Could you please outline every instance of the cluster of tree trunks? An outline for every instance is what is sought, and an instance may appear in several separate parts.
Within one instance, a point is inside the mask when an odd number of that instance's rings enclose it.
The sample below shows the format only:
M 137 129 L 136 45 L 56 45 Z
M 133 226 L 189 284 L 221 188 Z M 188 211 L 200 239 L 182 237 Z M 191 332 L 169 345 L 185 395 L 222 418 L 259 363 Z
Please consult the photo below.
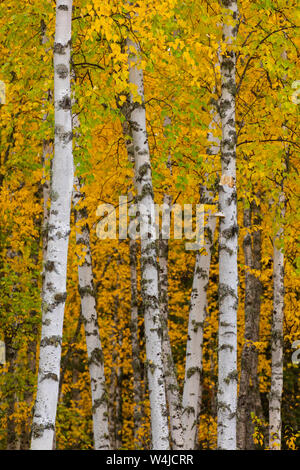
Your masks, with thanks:
M 139 295 L 144 317 L 146 352 L 146 365 L 151 415 L 152 449 L 165 450 L 196 449 L 202 395 L 202 358 L 203 336 L 207 307 L 207 290 L 217 217 L 207 209 L 203 248 L 196 253 L 187 335 L 185 375 L 182 395 L 178 384 L 168 327 L 169 306 L 168 239 L 172 206 L 171 196 L 166 192 L 164 196 L 166 215 L 157 244 L 151 161 L 146 124 L 146 114 L 142 68 L 138 67 L 141 53 L 139 44 L 131 36 L 126 39 L 125 47 L 128 53 L 129 84 L 136 87 L 139 101 L 130 93 L 122 110 L 124 116 L 123 131 L 129 160 L 134 164 L 133 189 L 129 194 L 129 201 L 139 204 L 140 243 L 133 239 L 129 239 L 131 295 L 131 331 L 134 405 L 134 436 L 136 449 L 142 447 L 141 430 L 143 413 L 142 366 L 140 358 L 139 333 Z M 43 187 L 44 208 L 43 253 L 44 260 L 42 297 L 43 303 L 37 394 L 31 431 L 31 449 L 52 449 L 55 445 L 55 422 L 59 393 L 64 310 L 66 298 L 67 260 L 72 200 L 77 227 L 76 243 L 84 248 L 85 256 L 78 263 L 78 285 L 81 301 L 81 321 L 84 326 L 91 384 L 94 448 L 99 449 L 121 448 L 122 380 L 122 367 L 110 376 L 110 395 L 114 397 L 114 406 L 108 403 L 103 354 L 98 323 L 89 231 L 82 180 L 74 176 L 73 153 L 72 149 L 74 129 L 80 132 L 80 124 L 72 118 L 71 74 L 70 64 L 71 44 L 72 0 L 58 0 L 56 7 L 56 28 L 54 50 L 54 93 L 55 127 L 54 153 L 51 172 L 51 186 L 46 182 Z M 218 448 L 222 450 L 253 449 L 254 416 L 262 417 L 262 410 L 257 373 L 259 356 L 253 343 L 258 342 L 262 287 L 259 277 L 261 266 L 261 216 L 259 207 L 253 202 L 244 211 L 244 226 L 247 230 L 243 245 L 245 264 L 245 329 L 238 394 L 237 337 L 238 278 L 238 239 L 236 173 L 236 59 L 233 45 L 237 35 L 239 18 L 237 0 L 221 1 L 227 12 L 224 17 L 223 38 L 226 49 L 220 56 L 221 92 L 212 122 L 217 121 L 222 130 L 222 142 L 210 142 L 208 148 L 210 154 L 221 153 L 221 174 L 219 180 L 219 311 L 217 411 L 218 431 Z M 276 243 L 284 236 L 281 227 L 274 240 L 274 309 L 272 335 L 272 379 L 270 397 L 270 448 L 280 448 L 281 434 L 282 353 L 282 339 L 284 292 L 283 252 Z M 214 191 L 201 181 L 200 203 L 210 206 L 214 205 Z M 7 362 L 14 368 L 15 353 L 11 337 L 6 339 Z M 8 447 L 12 449 L 15 422 L 8 420 Z M 43 158 L 46 166 L 48 156 L 51 152 L 51 142 L 45 141 Z M 119 300 L 116 294 L 114 316 L 117 324 Z M 140 265 L 141 289 L 138 293 L 138 265 Z M 13 398 L 9 404 L 10 415 L 15 407 Z M 123 341 L 117 333 L 111 341 Z M 172 172 L 170 155 L 167 165 Z

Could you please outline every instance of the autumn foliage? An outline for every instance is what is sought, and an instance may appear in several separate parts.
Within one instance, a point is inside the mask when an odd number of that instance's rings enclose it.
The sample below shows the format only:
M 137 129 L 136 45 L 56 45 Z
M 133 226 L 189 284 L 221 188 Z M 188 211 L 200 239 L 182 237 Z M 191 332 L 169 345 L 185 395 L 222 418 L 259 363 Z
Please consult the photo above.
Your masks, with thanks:
M 72 207 L 67 272 L 67 296 L 65 308 L 55 440 L 57 449 L 93 449 L 92 406 L 89 366 L 78 286 L 78 265 L 84 263 L 85 247 L 76 240 L 76 233 L 88 225 L 98 321 L 105 371 L 110 443 L 113 449 L 151 449 L 151 413 L 149 399 L 142 291 L 140 242 L 136 242 L 138 322 L 135 326 L 139 347 L 141 412 L 138 433 L 134 419 L 134 367 L 132 347 L 132 283 L 129 239 L 100 240 L 96 232 L 99 219 L 96 213 L 100 204 L 112 204 L 119 218 L 119 197 L 136 193 L 133 164 L 128 155 L 124 109 L 130 93 L 138 103 L 138 92 L 128 79 L 128 52 L 125 41 L 128 35 L 139 44 L 144 81 L 146 120 L 151 161 L 154 201 L 162 205 L 166 192 L 176 204 L 200 204 L 200 187 L 205 184 L 213 193 L 214 203 L 217 208 L 221 169 L 220 149 L 210 153 L 209 132 L 218 141 L 223 138 L 220 121 L 211 129 L 212 115 L 225 111 L 218 106 L 222 90 L 219 60 L 226 49 L 221 27 L 226 12 L 225 1 L 173 0 L 130 2 L 111 0 L 74 0 L 73 5 L 71 58 L 72 78 L 72 112 L 81 124 L 73 133 L 74 169 L 81 182 L 83 197 L 76 208 L 86 215 L 78 219 Z M 257 356 L 257 375 L 248 379 L 248 398 L 257 384 L 256 404 L 247 419 L 252 449 L 269 449 L 269 406 L 271 379 L 274 244 L 284 255 L 283 386 L 281 408 L 282 430 L 281 449 L 296 450 L 300 445 L 299 366 L 295 343 L 299 338 L 300 317 L 299 312 L 299 110 L 300 94 L 299 69 L 299 12 L 295 1 L 243 0 L 239 2 L 238 34 L 233 47 L 236 58 L 236 87 L 234 91 L 236 110 L 236 180 L 238 236 L 237 385 L 240 390 L 245 347 Z M 8 0 L 0 5 L 0 79 L 5 85 L 5 100 L 0 98 L 0 339 L 5 345 L 5 357 L 0 367 L 0 449 L 28 449 L 36 391 L 41 330 L 44 217 L 43 190 L 51 178 L 54 131 L 53 82 L 53 56 L 55 25 L 55 1 L 22 1 Z M 201 398 L 196 449 L 217 449 L 219 288 L 219 217 L 217 225 L 212 244 L 206 316 L 203 326 Z M 187 334 L 196 252 L 185 250 L 185 241 L 170 238 L 168 249 L 168 328 L 180 395 L 184 388 Z M 249 285 L 259 287 L 258 335 L 247 338 L 245 313 L 249 301 Z M 249 265 L 245 257 L 247 241 L 258 247 L 257 262 Z M 48 141 L 49 154 L 43 157 L 43 147 Z

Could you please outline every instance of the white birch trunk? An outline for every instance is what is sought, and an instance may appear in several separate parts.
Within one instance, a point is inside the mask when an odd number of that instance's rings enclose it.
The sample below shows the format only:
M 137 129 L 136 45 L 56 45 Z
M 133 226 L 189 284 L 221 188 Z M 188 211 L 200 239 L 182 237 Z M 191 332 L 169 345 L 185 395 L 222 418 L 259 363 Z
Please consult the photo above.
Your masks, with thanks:
M 203 337 L 203 330 L 207 312 L 207 290 L 209 279 L 211 256 L 211 251 L 213 243 L 216 226 L 216 219 L 209 210 L 204 232 L 204 247 L 205 253 L 197 252 L 193 280 L 189 316 L 187 345 L 186 350 L 185 378 L 182 401 L 184 436 L 184 449 L 189 450 L 195 449 L 197 436 L 199 417 L 202 399 L 202 359 Z M 207 150 L 208 155 L 217 155 L 220 150 L 220 139 L 212 133 L 220 123 L 220 118 L 215 105 L 211 112 L 212 117 L 207 138 L 210 145 Z M 211 205 L 214 203 L 212 192 L 207 189 L 205 184 L 201 188 L 200 203 Z
M 285 216 L 285 210 L 286 204 L 284 190 L 284 176 L 281 183 L 281 190 L 279 197 L 278 205 L 280 209 L 281 221 L 281 225 L 275 236 L 273 243 L 273 312 L 272 323 L 271 346 L 271 384 L 269 398 L 269 448 L 272 450 L 281 450 L 281 429 L 282 425 L 281 412 L 281 406 L 283 387 L 283 340 L 284 300 L 285 291 L 284 284 L 284 253 L 282 248 L 277 246 L 278 242 L 283 242 L 284 238 L 284 233 L 283 224 Z M 289 151 L 286 147 L 285 152 L 285 160 L 282 166 L 283 171 L 287 171 L 287 163 L 289 156 Z M 282 59 L 287 60 L 287 53 L 285 49 L 282 54 Z M 283 123 L 283 130 L 288 130 Z M 286 75 L 282 78 L 286 83 Z
M 49 140 L 43 139 L 43 149 L 42 158 L 43 174 L 44 182 L 42 186 L 43 190 L 43 215 L 42 238 L 42 246 L 43 260 L 46 260 L 48 237 L 49 213 L 49 209 L 48 204 L 50 197 L 50 182 L 46 174 L 46 168 L 49 162 L 51 153 L 53 152 L 53 142 L 50 138 Z M 46 25 L 42 21 L 42 43 L 43 45 L 47 44 L 49 40 L 46 34 Z M 47 100 L 49 103 L 53 99 L 51 91 L 52 90 L 48 90 L 47 96 Z M 47 119 L 48 115 L 46 112 L 43 117 L 44 123 Z M 43 280 L 44 278 L 44 270 L 43 272 Z M 49 48 L 45 50 L 48 52 Z
M 133 392 L 134 410 L 133 414 L 134 430 L 134 448 L 139 450 L 142 446 L 142 440 L 141 429 L 143 413 L 143 407 L 142 403 L 143 399 L 142 380 L 142 368 L 140 356 L 140 348 L 138 330 L 138 296 L 137 273 L 137 257 L 138 245 L 135 239 L 129 238 L 129 245 L 130 269 L 131 301 L 131 320 L 130 325 L 132 352 L 133 386 Z M 134 153 L 134 147 L 132 139 L 132 132 L 130 126 L 130 104 L 129 95 L 127 95 L 127 100 L 121 107 L 121 111 L 125 119 L 122 125 L 123 134 L 127 151 L 128 161 L 133 164 L 135 160 Z M 135 204 L 135 197 L 132 191 L 128 191 L 128 197 L 131 204 Z M 130 223 L 135 221 L 136 214 L 130 218 Z M 135 187 L 135 178 L 132 177 L 133 187 Z
M 205 232 L 204 245 L 205 253 L 197 252 L 194 273 L 189 316 L 187 345 L 186 350 L 186 356 L 185 375 L 182 404 L 183 413 L 184 447 L 185 450 L 194 450 L 197 437 L 199 408 L 201 401 L 201 385 L 202 363 L 203 331 L 207 308 L 207 297 L 206 293 L 209 280 L 209 276 L 211 259 L 211 252 L 216 224 L 216 217 L 212 216 L 210 211 L 208 211 L 208 219 L 205 228 Z M 204 198 L 201 203 L 211 204 L 211 196 L 204 187 Z
M 282 241 L 284 234 L 283 227 L 280 227 L 275 237 L 273 244 L 273 314 L 272 323 L 271 346 L 271 385 L 269 397 L 269 448 L 272 450 L 281 450 L 281 428 L 282 424 L 281 415 L 281 405 L 283 385 L 283 330 L 284 308 L 284 254 L 282 249 L 277 246 L 278 241 Z M 281 207 L 281 219 L 284 220 L 285 212 L 284 206 L 285 202 L 284 193 L 281 193 L 279 201 Z
M 176 373 L 169 334 L 168 323 L 169 308 L 168 295 L 168 253 L 169 247 L 168 242 L 168 238 L 164 238 L 164 234 L 169 234 L 171 211 L 171 197 L 165 193 L 163 202 L 166 208 L 165 219 L 162 221 L 167 224 L 162 226 L 161 235 L 159 243 L 159 265 L 160 309 L 162 325 L 162 337 L 163 359 L 165 381 L 167 401 L 169 409 L 171 442 L 172 444 L 172 450 L 178 450 L 183 449 L 184 444 L 183 439 L 182 414 L 180 393 Z
M 51 187 L 51 205 L 49 221 L 47 256 L 45 264 L 45 274 L 42 313 L 42 330 L 40 348 L 39 368 L 37 394 L 33 419 L 31 450 L 51 450 L 53 445 L 58 394 L 64 310 L 66 297 L 66 284 L 68 245 L 70 229 L 70 215 L 73 180 L 72 128 L 71 107 L 70 74 L 70 57 L 71 35 L 72 0 L 57 0 L 56 9 L 56 26 L 54 52 L 54 95 L 55 117 L 55 140 Z
M 142 104 L 135 102 L 131 94 L 130 99 L 131 110 L 130 123 L 133 139 L 135 162 L 135 177 L 140 213 L 141 227 L 148 227 L 148 230 L 141 234 L 141 289 L 144 311 L 145 334 L 146 342 L 147 370 L 149 389 L 151 416 L 152 444 L 153 449 L 160 450 L 169 449 L 169 438 L 165 389 L 163 372 L 161 326 L 161 322 L 159 309 L 157 252 L 156 245 L 154 200 L 152 183 L 151 166 L 146 125 L 146 120 L 144 100 L 143 71 L 138 67 L 139 45 L 127 38 L 127 45 L 129 69 L 129 83 L 137 86 L 137 91 L 141 99 Z
M 134 410 L 133 414 L 134 426 L 134 434 L 135 448 L 139 449 L 142 445 L 142 441 L 140 432 L 142 421 L 143 412 L 142 405 L 143 396 L 142 385 L 142 380 L 139 339 L 138 330 L 138 300 L 137 277 L 137 245 L 136 241 L 130 239 L 129 243 L 130 257 L 130 268 L 131 290 L 131 322 L 130 326 L 132 347 L 132 357 L 133 379 Z
M 104 367 L 104 357 L 101 343 L 96 306 L 96 295 L 94 287 L 94 279 L 90 241 L 90 233 L 87 221 L 87 211 L 85 207 L 77 207 L 84 201 L 85 195 L 82 191 L 82 185 L 77 175 L 74 179 L 73 201 L 75 216 L 75 224 L 79 224 L 80 229 L 76 228 L 76 244 L 83 246 L 85 253 L 84 262 L 78 262 L 78 286 L 81 302 L 81 316 L 84 326 L 88 360 L 91 385 L 93 428 L 94 450 L 110 450 L 110 445 L 108 423 L 108 409 L 106 383 Z M 79 134 L 80 123 L 78 116 L 73 115 L 73 133 Z M 74 71 L 70 71 L 74 79 L 75 77 Z
M 182 414 L 181 396 L 177 379 L 176 369 L 173 358 L 168 325 L 169 309 L 169 298 L 168 294 L 169 282 L 168 266 L 169 238 L 171 222 L 172 199 L 168 192 L 163 197 L 164 214 L 159 240 L 159 300 L 162 328 L 162 340 L 163 362 L 167 403 L 168 407 L 170 428 L 171 446 L 172 450 L 178 450 L 183 449 L 184 444 L 183 439 Z M 166 165 L 169 171 L 171 178 L 172 174 L 172 168 L 171 155 L 169 154 L 167 163 Z M 167 115 L 164 120 L 164 127 L 171 124 L 171 119 Z
M 236 149 L 235 106 L 236 81 L 235 77 L 236 59 L 232 45 L 236 37 L 238 21 L 238 9 L 236 0 L 222 0 L 221 4 L 228 13 L 224 15 L 223 34 L 223 39 L 227 45 L 226 50 L 220 57 L 221 75 L 221 96 L 219 105 L 222 130 L 221 161 L 222 167 L 222 174 L 219 186 L 219 209 L 223 215 L 220 220 L 219 255 L 219 330 L 218 363 L 218 449 L 223 450 L 236 450 L 236 421 L 237 399 L 237 331 L 238 281 L 237 259 L 238 245 L 237 206 L 236 181 Z
M 73 196 L 73 203 L 75 207 L 75 217 L 76 223 L 81 222 L 81 227 L 80 232 L 76 229 L 76 244 L 84 246 L 85 254 L 84 263 L 79 262 L 78 267 L 78 272 L 79 290 L 81 301 L 81 311 L 85 332 L 89 368 L 91 384 L 93 423 L 94 450 L 107 450 L 110 448 L 108 430 L 108 415 L 106 391 L 106 384 L 104 368 L 104 362 L 98 323 L 96 307 L 96 299 L 94 287 L 89 230 L 87 223 L 82 226 L 82 222 L 86 217 L 86 208 L 79 209 L 75 206 L 84 198 L 78 178 L 75 178 L 75 185 L 76 189 Z

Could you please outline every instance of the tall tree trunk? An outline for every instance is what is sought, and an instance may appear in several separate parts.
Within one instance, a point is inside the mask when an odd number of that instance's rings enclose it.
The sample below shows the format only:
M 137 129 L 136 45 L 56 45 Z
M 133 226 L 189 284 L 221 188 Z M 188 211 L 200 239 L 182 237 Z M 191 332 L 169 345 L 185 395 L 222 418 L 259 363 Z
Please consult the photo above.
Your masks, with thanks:
M 46 259 L 48 239 L 49 212 L 49 208 L 48 205 L 50 197 L 50 182 L 48 176 L 47 178 L 46 169 L 50 160 L 50 157 L 53 151 L 53 139 L 43 139 L 42 161 L 43 173 L 44 182 L 42 186 L 43 196 L 43 215 L 42 238 L 42 248 L 43 260 Z M 41 41 L 43 45 L 47 44 L 49 40 L 46 34 L 46 26 L 43 20 L 41 23 L 42 35 L 42 41 Z M 49 102 L 53 100 L 51 90 L 48 90 L 47 95 L 47 101 Z M 43 117 L 44 123 L 47 119 L 48 115 L 46 112 Z M 47 53 L 50 49 L 48 47 L 45 52 Z M 44 271 L 43 273 L 43 281 L 44 279 Z
M 168 190 L 163 196 L 163 211 L 162 226 L 159 232 L 159 302 L 162 325 L 162 339 L 163 361 L 167 402 L 169 414 L 171 445 L 172 450 L 178 450 L 183 449 L 184 443 L 183 438 L 182 411 L 181 396 L 177 379 L 177 375 L 176 368 L 174 363 L 168 325 L 169 315 L 169 297 L 168 293 L 169 285 L 168 259 L 169 249 L 169 242 L 171 222 L 172 199 Z M 169 171 L 170 177 L 172 176 L 172 167 L 171 156 L 169 153 L 166 165 Z M 171 125 L 171 119 L 167 115 L 164 120 L 164 127 Z M 167 183 L 168 188 L 171 186 Z
M 275 236 L 273 244 L 273 311 L 271 341 L 271 385 L 269 397 L 269 448 L 272 450 L 281 450 L 281 428 L 282 424 L 281 415 L 281 405 L 283 385 L 283 330 L 284 308 L 284 256 L 283 249 L 277 244 L 283 241 L 284 233 L 283 226 L 281 226 Z M 281 219 L 283 222 L 285 215 L 285 197 L 282 191 L 279 198 L 279 202 L 281 213 Z
M 73 201 L 75 213 L 75 222 L 80 225 L 80 229 L 76 231 L 76 244 L 83 246 L 85 251 L 84 262 L 79 261 L 78 268 L 79 291 L 81 300 L 81 313 L 84 325 L 90 375 L 92 400 L 93 425 L 94 445 L 95 450 L 106 450 L 110 448 L 108 430 L 108 415 L 106 389 L 106 384 L 104 368 L 104 360 L 99 330 L 96 306 L 96 296 L 94 286 L 94 280 L 92 264 L 89 229 L 86 218 L 87 216 L 85 207 L 78 207 L 83 201 L 84 197 L 79 179 L 75 178 L 75 189 L 73 197 Z
M 49 225 L 47 255 L 45 262 L 45 288 L 43 294 L 42 323 L 37 394 L 33 419 L 31 450 L 51 450 L 53 445 L 58 394 L 64 310 L 66 297 L 66 284 L 68 245 L 70 229 L 70 215 L 73 184 L 72 123 L 71 114 L 70 63 L 72 0 L 58 0 L 56 6 L 56 26 L 54 50 L 54 95 L 55 117 L 55 140 L 51 187 L 51 207 L 49 219 Z
M 218 356 L 218 449 L 223 450 L 236 450 L 237 373 L 237 331 L 238 281 L 237 259 L 238 245 L 237 204 L 236 183 L 236 132 L 235 105 L 236 83 L 235 75 L 236 65 L 236 59 L 234 50 L 232 46 L 237 34 L 238 18 L 237 0 L 222 0 L 221 4 L 225 8 L 223 28 L 223 39 L 226 45 L 226 51 L 220 56 L 221 78 L 221 95 L 219 105 L 222 130 L 221 161 L 222 173 L 219 185 L 219 208 L 222 215 L 220 222 L 219 251 L 219 333 Z
M 114 373 L 115 379 L 114 383 L 115 389 L 115 420 L 114 425 L 115 435 L 116 449 L 120 449 L 122 446 L 122 434 L 123 416 L 122 409 L 123 405 L 122 396 L 123 369 L 121 365 L 117 364 L 116 363 Z M 122 333 L 118 327 L 118 317 L 120 310 L 120 298 L 118 293 L 120 288 L 119 269 L 120 263 L 121 261 L 119 253 L 117 263 L 117 280 L 115 289 L 117 294 L 114 297 L 114 311 L 115 337 L 113 341 L 116 343 L 115 352 L 115 361 L 119 363 L 119 356 L 122 346 Z
M 184 449 L 195 449 L 202 398 L 202 363 L 203 331 L 207 310 L 207 290 L 209 278 L 212 248 L 216 226 L 216 219 L 209 210 L 207 214 L 209 218 L 205 221 L 204 234 L 204 252 L 198 251 L 196 257 L 193 280 L 190 305 L 186 354 L 185 378 L 182 403 L 183 413 L 184 439 Z M 209 127 L 209 132 L 207 138 L 209 145 L 207 149 L 207 154 L 212 155 L 217 155 L 220 151 L 220 139 L 213 132 L 220 125 L 220 117 L 216 106 L 214 104 L 211 110 L 211 121 Z M 200 204 L 214 205 L 214 192 L 208 190 L 206 184 L 200 185 Z M 208 174 L 204 177 L 208 180 Z
M 157 253 L 156 246 L 154 198 L 153 192 L 150 157 L 146 125 L 145 105 L 143 81 L 143 73 L 137 64 L 140 51 L 138 44 L 127 38 L 128 63 L 129 67 L 129 83 L 137 86 L 137 93 L 141 99 L 141 103 L 135 102 L 134 97 L 130 94 L 130 103 L 131 107 L 130 120 L 134 147 L 135 165 L 135 176 L 142 231 L 141 236 L 141 279 L 142 283 L 141 290 L 144 312 L 147 366 L 147 370 L 150 400 L 151 418 L 152 442 L 153 449 L 169 450 L 169 438 L 165 389 L 163 373 L 161 327 L 161 322 L 159 309 Z
M 133 413 L 134 429 L 134 447 L 138 449 L 142 448 L 141 424 L 142 426 L 143 407 L 142 403 L 143 399 L 142 380 L 142 366 L 140 356 L 140 352 L 138 318 L 138 296 L 137 273 L 137 262 L 138 244 L 136 240 L 130 237 L 129 242 L 130 274 L 131 296 L 131 318 L 130 325 L 132 352 L 133 384 L 133 393 L 134 409 Z M 128 158 L 129 163 L 134 164 L 134 148 L 132 138 L 132 131 L 130 127 L 130 108 L 129 95 L 126 101 L 122 106 L 121 111 L 125 119 L 122 125 L 123 134 L 125 141 Z M 132 191 L 128 191 L 128 196 L 130 203 L 135 204 L 136 202 Z M 129 222 L 134 222 L 135 215 Z M 133 186 L 135 186 L 135 179 L 133 176 Z
M 201 397 L 202 361 L 203 333 L 204 322 L 206 317 L 207 305 L 207 298 L 206 293 L 209 280 L 210 265 L 211 259 L 211 252 L 216 224 L 216 217 L 212 215 L 210 209 L 208 212 L 208 219 L 205 225 L 204 238 L 204 245 L 205 253 L 197 252 L 194 273 L 191 297 L 188 328 L 188 335 L 186 353 L 185 377 L 182 404 L 183 412 L 184 444 L 184 449 L 189 450 L 195 449 L 198 429 L 198 418 L 200 410 Z M 204 187 L 202 187 L 201 204 L 212 204 L 212 194 Z
M 122 345 L 122 333 L 118 327 L 118 320 L 120 309 L 120 298 L 118 293 L 120 288 L 119 279 L 120 254 L 117 253 L 118 256 L 117 261 L 117 279 L 115 287 L 116 294 L 114 296 L 113 319 L 112 317 L 113 327 L 111 335 L 112 353 L 112 362 L 110 378 L 109 415 L 110 416 L 109 423 L 111 448 L 118 450 L 122 447 L 122 434 L 123 414 L 122 410 L 123 406 L 122 395 L 123 369 L 119 362 L 120 353 Z
M 132 349 L 133 384 L 134 408 L 133 416 L 134 424 L 134 436 L 135 446 L 138 450 L 142 445 L 142 441 L 140 433 L 142 422 L 143 411 L 142 404 L 143 399 L 142 380 L 142 370 L 140 356 L 140 350 L 138 330 L 138 299 L 137 276 L 137 241 L 130 239 L 129 243 L 130 257 L 130 269 L 131 291 L 131 321 L 130 325 Z
M 254 450 L 253 436 L 254 432 L 254 424 L 252 418 L 252 412 L 256 416 L 261 417 L 262 413 L 257 372 L 258 362 L 258 353 L 256 348 L 252 343 L 259 341 L 259 327 L 262 289 L 262 285 L 259 276 L 261 268 L 261 229 L 254 230 L 251 234 L 252 228 L 252 224 L 256 226 L 261 224 L 260 209 L 253 200 L 250 206 L 244 210 L 244 227 L 251 231 L 245 235 L 243 245 L 246 271 L 245 274 L 245 322 L 244 343 L 241 360 L 241 370 L 238 401 L 237 416 L 237 445 L 240 450 Z M 257 274 L 253 274 L 253 270 L 256 270 Z
M 171 346 L 168 325 L 169 308 L 168 285 L 168 253 L 169 249 L 168 236 L 170 227 L 171 209 L 171 196 L 165 193 L 163 202 L 165 207 L 165 210 L 162 229 L 160 234 L 159 247 L 159 288 L 160 310 L 162 325 L 162 340 L 163 358 L 165 381 L 167 401 L 169 409 L 172 450 L 178 450 L 183 449 L 183 439 L 181 400 L 174 361 Z
M 273 310 L 271 340 L 271 384 L 269 396 L 269 448 L 272 450 L 281 450 L 281 433 L 282 427 L 281 410 L 281 406 L 283 387 L 283 343 L 284 299 L 285 292 L 284 281 L 284 253 L 283 249 L 284 237 L 284 230 L 283 226 L 285 217 L 286 207 L 286 202 L 284 190 L 284 182 L 285 178 L 284 173 L 288 171 L 289 149 L 289 143 L 284 152 L 284 160 L 282 163 L 282 178 L 279 196 L 277 205 L 280 212 L 280 218 L 281 224 L 273 240 Z M 283 60 L 287 60 L 287 53 L 285 49 L 282 53 Z M 282 126 L 284 132 L 289 132 L 284 122 Z M 283 76 L 283 81 L 285 85 L 287 77 Z

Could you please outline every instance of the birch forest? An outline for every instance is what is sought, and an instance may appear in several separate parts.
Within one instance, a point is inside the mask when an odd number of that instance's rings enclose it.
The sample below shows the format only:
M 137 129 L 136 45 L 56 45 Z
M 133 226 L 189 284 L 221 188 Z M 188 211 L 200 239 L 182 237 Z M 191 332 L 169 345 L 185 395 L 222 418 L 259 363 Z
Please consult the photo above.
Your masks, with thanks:
M 38 0 L 0 1 L 0 450 L 291 450 L 300 450 L 300 323 L 299 190 L 300 18 L 297 0 Z

